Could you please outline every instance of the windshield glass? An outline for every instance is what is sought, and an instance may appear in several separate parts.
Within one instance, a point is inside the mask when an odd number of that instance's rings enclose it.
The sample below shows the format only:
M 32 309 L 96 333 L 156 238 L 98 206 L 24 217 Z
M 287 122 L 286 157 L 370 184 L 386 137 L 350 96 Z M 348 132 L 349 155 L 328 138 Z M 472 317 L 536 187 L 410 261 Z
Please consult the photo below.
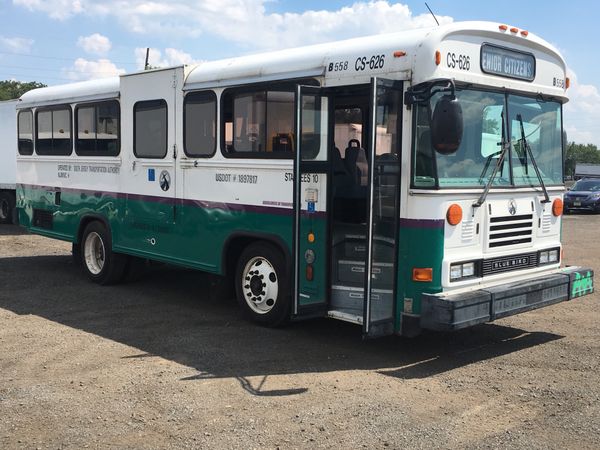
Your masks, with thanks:
M 413 186 L 418 187 L 481 187 L 487 184 L 499 159 L 503 134 L 503 124 L 507 116 L 511 145 L 510 152 L 496 174 L 491 186 L 534 186 L 539 184 L 532 160 L 523 143 L 520 117 L 523 123 L 524 135 L 545 184 L 562 184 L 562 133 L 561 106 L 558 102 L 493 92 L 468 89 L 456 90 L 456 96 L 462 107 L 464 128 L 461 144 L 457 152 L 450 155 L 437 154 L 432 148 L 429 127 L 429 113 L 426 105 L 416 105 L 415 128 L 415 149 L 413 163 Z M 432 110 L 442 94 L 435 94 L 430 101 Z
M 580 180 L 575 183 L 571 189 L 573 191 L 600 191 L 600 180 Z

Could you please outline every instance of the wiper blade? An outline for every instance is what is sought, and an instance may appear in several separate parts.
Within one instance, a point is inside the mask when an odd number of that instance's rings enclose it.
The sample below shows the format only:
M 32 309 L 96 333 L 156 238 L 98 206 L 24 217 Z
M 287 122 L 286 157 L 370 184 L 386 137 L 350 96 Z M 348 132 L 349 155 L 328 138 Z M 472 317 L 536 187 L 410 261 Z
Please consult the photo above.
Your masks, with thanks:
M 529 155 L 529 157 L 535 170 L 536 174 L 545 197 L 542 203 L 550 203 L 549 195 L 542 178 L 539 168 L 531 150 L 530 146 L 528 142 L 525 134 L 523 122 L 521 114 L 517 114 L 515 118 L 519 121 L 521 134 L 521 139 L 522 145 L 526 152 L 525 158 L 526 170 L 527 168 L 527 164 L 526 155 Z
M 506 155 L 510 146 L 510 142 L 506 140 L 503 135 L 501 143 L 502 148 L 500 152 L 500 156 L 488 181 L 483 192 L 477 201 L 472 204 L 473 207 L 480 207 L 484 203 L 486 199 L 492 184 L 500 167 L 503 166 Z M 489 166 L 489 162 L 485 169 L 487 172 L 487 166 Z
M 510 141 L 506 139 L 504 116 L 504 112 L 501 113 L 502 123 L 502 136 L 500 144 L 501 148 L 498 160 L 491 175 L 486 184 L 483 192 L 477 201 L 472 204 L 473 208 L 480 207 L 484 203 L 486 199 L 493 182 L 500 167 L 503 167 L 505 158 L 509 148 L 510 148 Z M 489 155 L 483 170 L 480 176 L 480 181 L 482 180 L 489 167 L 492 157 L 497 154 Z

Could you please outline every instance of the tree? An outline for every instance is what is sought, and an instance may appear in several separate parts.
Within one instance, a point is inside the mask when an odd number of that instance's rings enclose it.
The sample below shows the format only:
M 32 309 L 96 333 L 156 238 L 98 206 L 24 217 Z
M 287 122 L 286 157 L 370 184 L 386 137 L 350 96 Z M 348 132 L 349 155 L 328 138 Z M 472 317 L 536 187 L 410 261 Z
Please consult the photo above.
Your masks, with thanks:
M 23 82 L 12 80 L 5 80 L 0 82 L 0 101 L 9 100 L 18 98 L 26 92 L 33 89 L 44 87 L 46 87 L 46 85 L 42 83 L 34 81 L 32 82 Z
M 572 176 L 574 175 L 576 166 L 577 163 L 600 164 L 600 153 L 596 145 L 590 144 L 582 145 L 584 144 L 577 144 L 574 142 L 568 143 L 565 162 L 565 174 Z

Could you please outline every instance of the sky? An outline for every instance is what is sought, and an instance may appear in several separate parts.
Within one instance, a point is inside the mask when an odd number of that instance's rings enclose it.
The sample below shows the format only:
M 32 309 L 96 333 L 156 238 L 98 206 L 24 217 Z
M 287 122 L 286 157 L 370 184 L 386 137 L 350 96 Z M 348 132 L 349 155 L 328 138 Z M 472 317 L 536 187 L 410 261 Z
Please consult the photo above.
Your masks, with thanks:
M 150 48 L 150 64 L 154 66 L 178 65 L 237 56 L 271 50 L 436 25 L 423 1 L 265 0 L 0 0 L 0 80 L 37 81 L 53 85 L 137 71 L 143 68 L 146 48 Z M 568 65 L 571 87 L 568 92 L 571 99 L 564 107 L 564 122 L 569 141 L 600 146 L 600 63 L 595 46 L 590 38 L 595 32 L 600 11 L 600 3 L 580 0 L 563 1 L 553 0 L 503 0 L 499 2 L 464 0 L 428 0 L 428 4 L 442 23 L 469 20 L 487 20 L 525 29 L 542 37 L 560 50 Z

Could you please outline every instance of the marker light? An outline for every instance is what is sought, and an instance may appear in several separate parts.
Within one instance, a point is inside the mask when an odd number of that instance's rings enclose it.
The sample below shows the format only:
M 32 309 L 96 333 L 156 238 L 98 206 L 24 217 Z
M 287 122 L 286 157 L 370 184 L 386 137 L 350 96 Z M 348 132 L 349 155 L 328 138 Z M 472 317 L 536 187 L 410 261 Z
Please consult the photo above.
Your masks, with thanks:
M 570 85 L 570 79 L 568 76 L 565 81 L 566 90 L 567 89 L 569 89 Z
M 527 37 L 529 33 L 528 32 L 527 30 L 522 30 L 520 34 L 524 37 Z
M 506 25 L 499 25 L 499 29 L 502 31 L 506 31 L 508 28 L 508 26 Z
M 463 214 L 461 206 L 457 204 L 453 204 L 451 205 L 450 205 L 447 211 L 446 218 L 449 224 L 454 226 L 455 225 L 459 224 L 462 220 L 462 218 Z
M 509 30 L 513 33 L 518 33 L 519 30 L 517 29 L 519 28 L 513 27 Z
M 441 61 L 441 53 L 439 50 L 435 52 L 435 63 L 436 65 L 440 65 Z
M 402 57 L 406 55 L 406 52 L 402 51 L 395 51 L 393 54 L 393 55 L 395 58 Z
M 555 199 L 552 205 L 552 211 L 553 215 L 557 217 L 563 214 L 563 202 L 560 198 L 556 198 L 558 199 Z
M 307 235 L 307 239 L 309 243 L 313 243 L 315 240 L 315 236 L 313 232 L 309 232 L 308 237 Z
M 306 277 L 307 281 L 313 281 L 314 274 L 313 267 L 313 266 L 309 264 L 309 265 L 306 266 Z
M 413 273 L 412 277 L 413 281 L 422 282 L 431 282 L 432 280 L 432 268 L 413 268 Z

